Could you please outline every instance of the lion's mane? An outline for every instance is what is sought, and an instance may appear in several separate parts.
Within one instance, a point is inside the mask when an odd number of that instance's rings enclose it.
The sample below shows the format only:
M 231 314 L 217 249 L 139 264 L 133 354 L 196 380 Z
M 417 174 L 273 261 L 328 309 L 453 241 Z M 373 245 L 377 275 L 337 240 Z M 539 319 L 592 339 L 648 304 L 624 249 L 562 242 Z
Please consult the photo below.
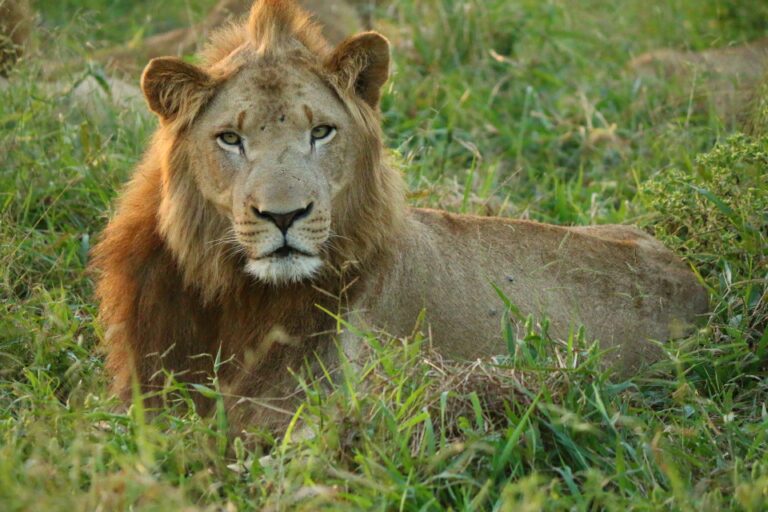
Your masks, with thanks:
M 186 133 L 195 116 L 180 116 L 174 123 L 161 123 L 144 158 L 121 195 L 116 212 L 94 250 L 92 266 L 98 276 L 96 289 L 107 346 L 107 369 L 114 377 L 114 390 L 125 399 L 129 398 L 134 373 L 147 392 L 162 386 L 166 369 L 186 381 L 203 382 L 212 377 L 213 358 L 217 353 L 232 363 L 220 369 L 219 377 L 232 395 L 264 396 L 292 379 L 285 367 L 299 368 L 307 356 L 334 350 L 330 341 L 313 335 L 332 331 L 336 322 L 316 305 L 335 311 L 355 293 L 354 278 L 376 266 L 404 212 L 402 177 L 384 162 L 378 112 L 346 91 L 349 85 L 328 73 L 328 83 L 335 87 L 357 124 L 357 143 L 366 149 L 363 161 L 353 162 L 356 177 L 334 202 L 332 228 L 335 235 L 327 254 L 331 270 L 314 283 L 296 283 L 279 289 L 252 281 L 242 270 L 243 260 L 225 240 L 228 232 L 227 220 L 205 201 L 193 180 Z M 311 54 L 316 73 L 334 69 L 330 51 L 316 26 L 292 2 L 265 0 L 256 4 L 248 21 L 222 30 L 203 54 L 203 68 L 210 71 L 233 50 L 249 40 L 276 53 L 288 37 L 300 41 Z M 319 342 L 299 344 L 285 332 L 299 333 Z M 216 80 L 227 80 L 226 71 L 217 70 Z M 198 98 L 204 104 L 210 98 Z M 199 340 L 210 340 L 201 346 Z

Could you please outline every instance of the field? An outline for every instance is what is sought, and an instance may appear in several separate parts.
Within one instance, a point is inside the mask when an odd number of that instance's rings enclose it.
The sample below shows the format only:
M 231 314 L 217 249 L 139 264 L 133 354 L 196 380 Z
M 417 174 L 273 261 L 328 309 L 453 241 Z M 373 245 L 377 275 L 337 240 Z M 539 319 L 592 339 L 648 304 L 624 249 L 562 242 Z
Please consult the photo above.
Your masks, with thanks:
M 710 291 L 713 314 L 693 336 L 665 346 L 666 359 L 627 381 L 609 380 L 589 339 L 569 340 L 582 355 L 578 366 L 554 368 L 567 340 L 550 340 L 544 319 L 528 319 L 527 336 L 507 339 L 511 352 L 502 365 L 455 363 L 422 357 L 423 337 L 385 342 L 362 332 L 375 355 L 363 371 L 348 370 L 339 384 L 304 383 L 308 396 L 299 416 L 317 435 L 301 442 L 264 435 L 262 448 L 228 437 L 225 413 L 202 419 L 184 403 L 150 417 L 137 399 L 126 411 L 108 393 L 91 279 L 86 270 L 89 250 L 109 217 L 117 192 L 138 160 L 157 121 L 141 105 L 127 110 L 100 99 L 96 110 L 80 108 L 71 91 L 85 78 L 101 80 L 105 72 L 87 58 L 99 49 L 200 20 L 211 1 L 40 0 L 32 53 L 14 70 L 0 100 L 0 510 L 485 510 L 734 510 L 768 510 L 768 141 L 767 110 L 757 94 L 749 113 L 723 119 L 697 82 L 639 78 L 627 70 L 627 61 L 646 51 L 667 47 L 693 50 L 744 43 L 767 34 L 768 8 L 753 0 L 395 0 L 376 7 L 374 18 L 393 38 L 395 69 L 381 106 L 388 144 L 408 179 L 410 204 L 463 212 L 520 217 L 562 224 L 633 223 L 653 233 L 690 262 Z M 48 62 L 72 62 L 49 84 Z

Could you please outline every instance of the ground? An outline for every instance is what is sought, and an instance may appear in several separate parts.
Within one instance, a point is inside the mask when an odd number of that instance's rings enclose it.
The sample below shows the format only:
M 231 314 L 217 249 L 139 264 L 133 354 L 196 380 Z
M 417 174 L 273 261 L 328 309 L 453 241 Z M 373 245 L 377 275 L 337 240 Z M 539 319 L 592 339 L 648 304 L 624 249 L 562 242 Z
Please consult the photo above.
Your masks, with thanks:
M 388 143 L 408 179 L 410 203 L 459 211 L 522 217 L 563 224 L 634 223 L 655 234 L 689 261 L 710 289 L 713 314 L 692 337 L 667 347 L 666 360 L 628 381 L 608 380 L 588 339 L 550 340 L 544 319 L 530 319 L 527 337 L 508 336 L 510 353 L 492 363 L 456 364 L 420 355 L 421 337 L 403 341 L 362 333 L 375 355 L 363 377 L 349 368 L 341 384 L 304 383 L 309 396 L 298 416 L 318 435 L 297 443 L 262 435 L 263 448 L 228 437 L 226 415 L 200 419 L 187 406 L 181 385 L 168 384 L 176 405 L 151 418 L 137 401 L 125 412 L 107 392 L 91 278 L 85 271 L 89 249 L 107 220 L 117 191 L 136 163 L 156 122 L 141 106 L 117 109 L 104 100 L 97 110 L 82 110 L 69 92 L 86 77 L 103 84 L 103 70 L 84 59 L 98 50 L 201 19 L 208 1 L 175 0 L 123 2 L 112 0 L 37 1 L 38 28 L 31 53 L 11 75 L 0 95 L 0 510 L 199 510 L 298 509 L 367 510 L 765 510 L 768 505 L 768 298 L 768 177 L 768 142 L 759 111 L 752 122 L 718 118 L 714 109 L 684 85 L 633 77 L 625 66 L 634 56 L 662 47 L 694 50 L 740 43 L 766 35 L 768 10 L 749 0 L 583 0 L 444 0 L 380 2 L 374 17 L 395 42 L 395 69 L 381 107 Z M 57 72 L 57 87 L 48 86 L 39 60 L 74 63 Z M 215 382 L 201 391 L 216 399 L 220 392 Z

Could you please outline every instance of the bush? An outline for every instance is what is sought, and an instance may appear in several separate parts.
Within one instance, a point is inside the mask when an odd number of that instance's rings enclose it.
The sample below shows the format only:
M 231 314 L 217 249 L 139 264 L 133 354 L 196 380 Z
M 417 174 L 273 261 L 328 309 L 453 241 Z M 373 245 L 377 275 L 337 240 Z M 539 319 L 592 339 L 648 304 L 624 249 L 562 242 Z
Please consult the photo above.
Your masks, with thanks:
M 647 183 L 642 192 L 645 202 L 655 214 L 653 228 L 655 235 L 697 267 L 716 298 L 712 326 L 723 341 L 743 340 L 751 347 L 759 363 L 764 364 L 768 355 L 768 305 L 766 299 L 768 277 L 768 136 L 756 137 L 738 134 L 717 145 L 709 152 L 698 156 L 691 171 L 675 169 L 660 173 Z

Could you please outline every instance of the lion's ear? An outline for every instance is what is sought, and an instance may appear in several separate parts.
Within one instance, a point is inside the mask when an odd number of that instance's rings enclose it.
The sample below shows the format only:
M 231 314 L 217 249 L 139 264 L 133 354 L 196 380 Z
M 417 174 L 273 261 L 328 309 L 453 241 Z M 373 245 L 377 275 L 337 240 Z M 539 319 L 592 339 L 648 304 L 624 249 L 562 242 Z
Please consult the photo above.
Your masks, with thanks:
M 178 119 L 181 115 L 193 117 L 210 98 L 214 90 L 214 81 L 206 72 L 199 68 L 174 57 L 153 58 L 146 67 L 141 78 L 141 87 L 150 109 L 166 121 L 172 121 Z
M 390 50 L 388 39 L 376 32 L 365 32 L 349 38 L 342 42 L 332 53 L 327 61 L 326 66 L 339 80 L 343 87 L 359 96 L 374 109 L 378 107 L 380 96 L 380 90 L 389 76 Z

